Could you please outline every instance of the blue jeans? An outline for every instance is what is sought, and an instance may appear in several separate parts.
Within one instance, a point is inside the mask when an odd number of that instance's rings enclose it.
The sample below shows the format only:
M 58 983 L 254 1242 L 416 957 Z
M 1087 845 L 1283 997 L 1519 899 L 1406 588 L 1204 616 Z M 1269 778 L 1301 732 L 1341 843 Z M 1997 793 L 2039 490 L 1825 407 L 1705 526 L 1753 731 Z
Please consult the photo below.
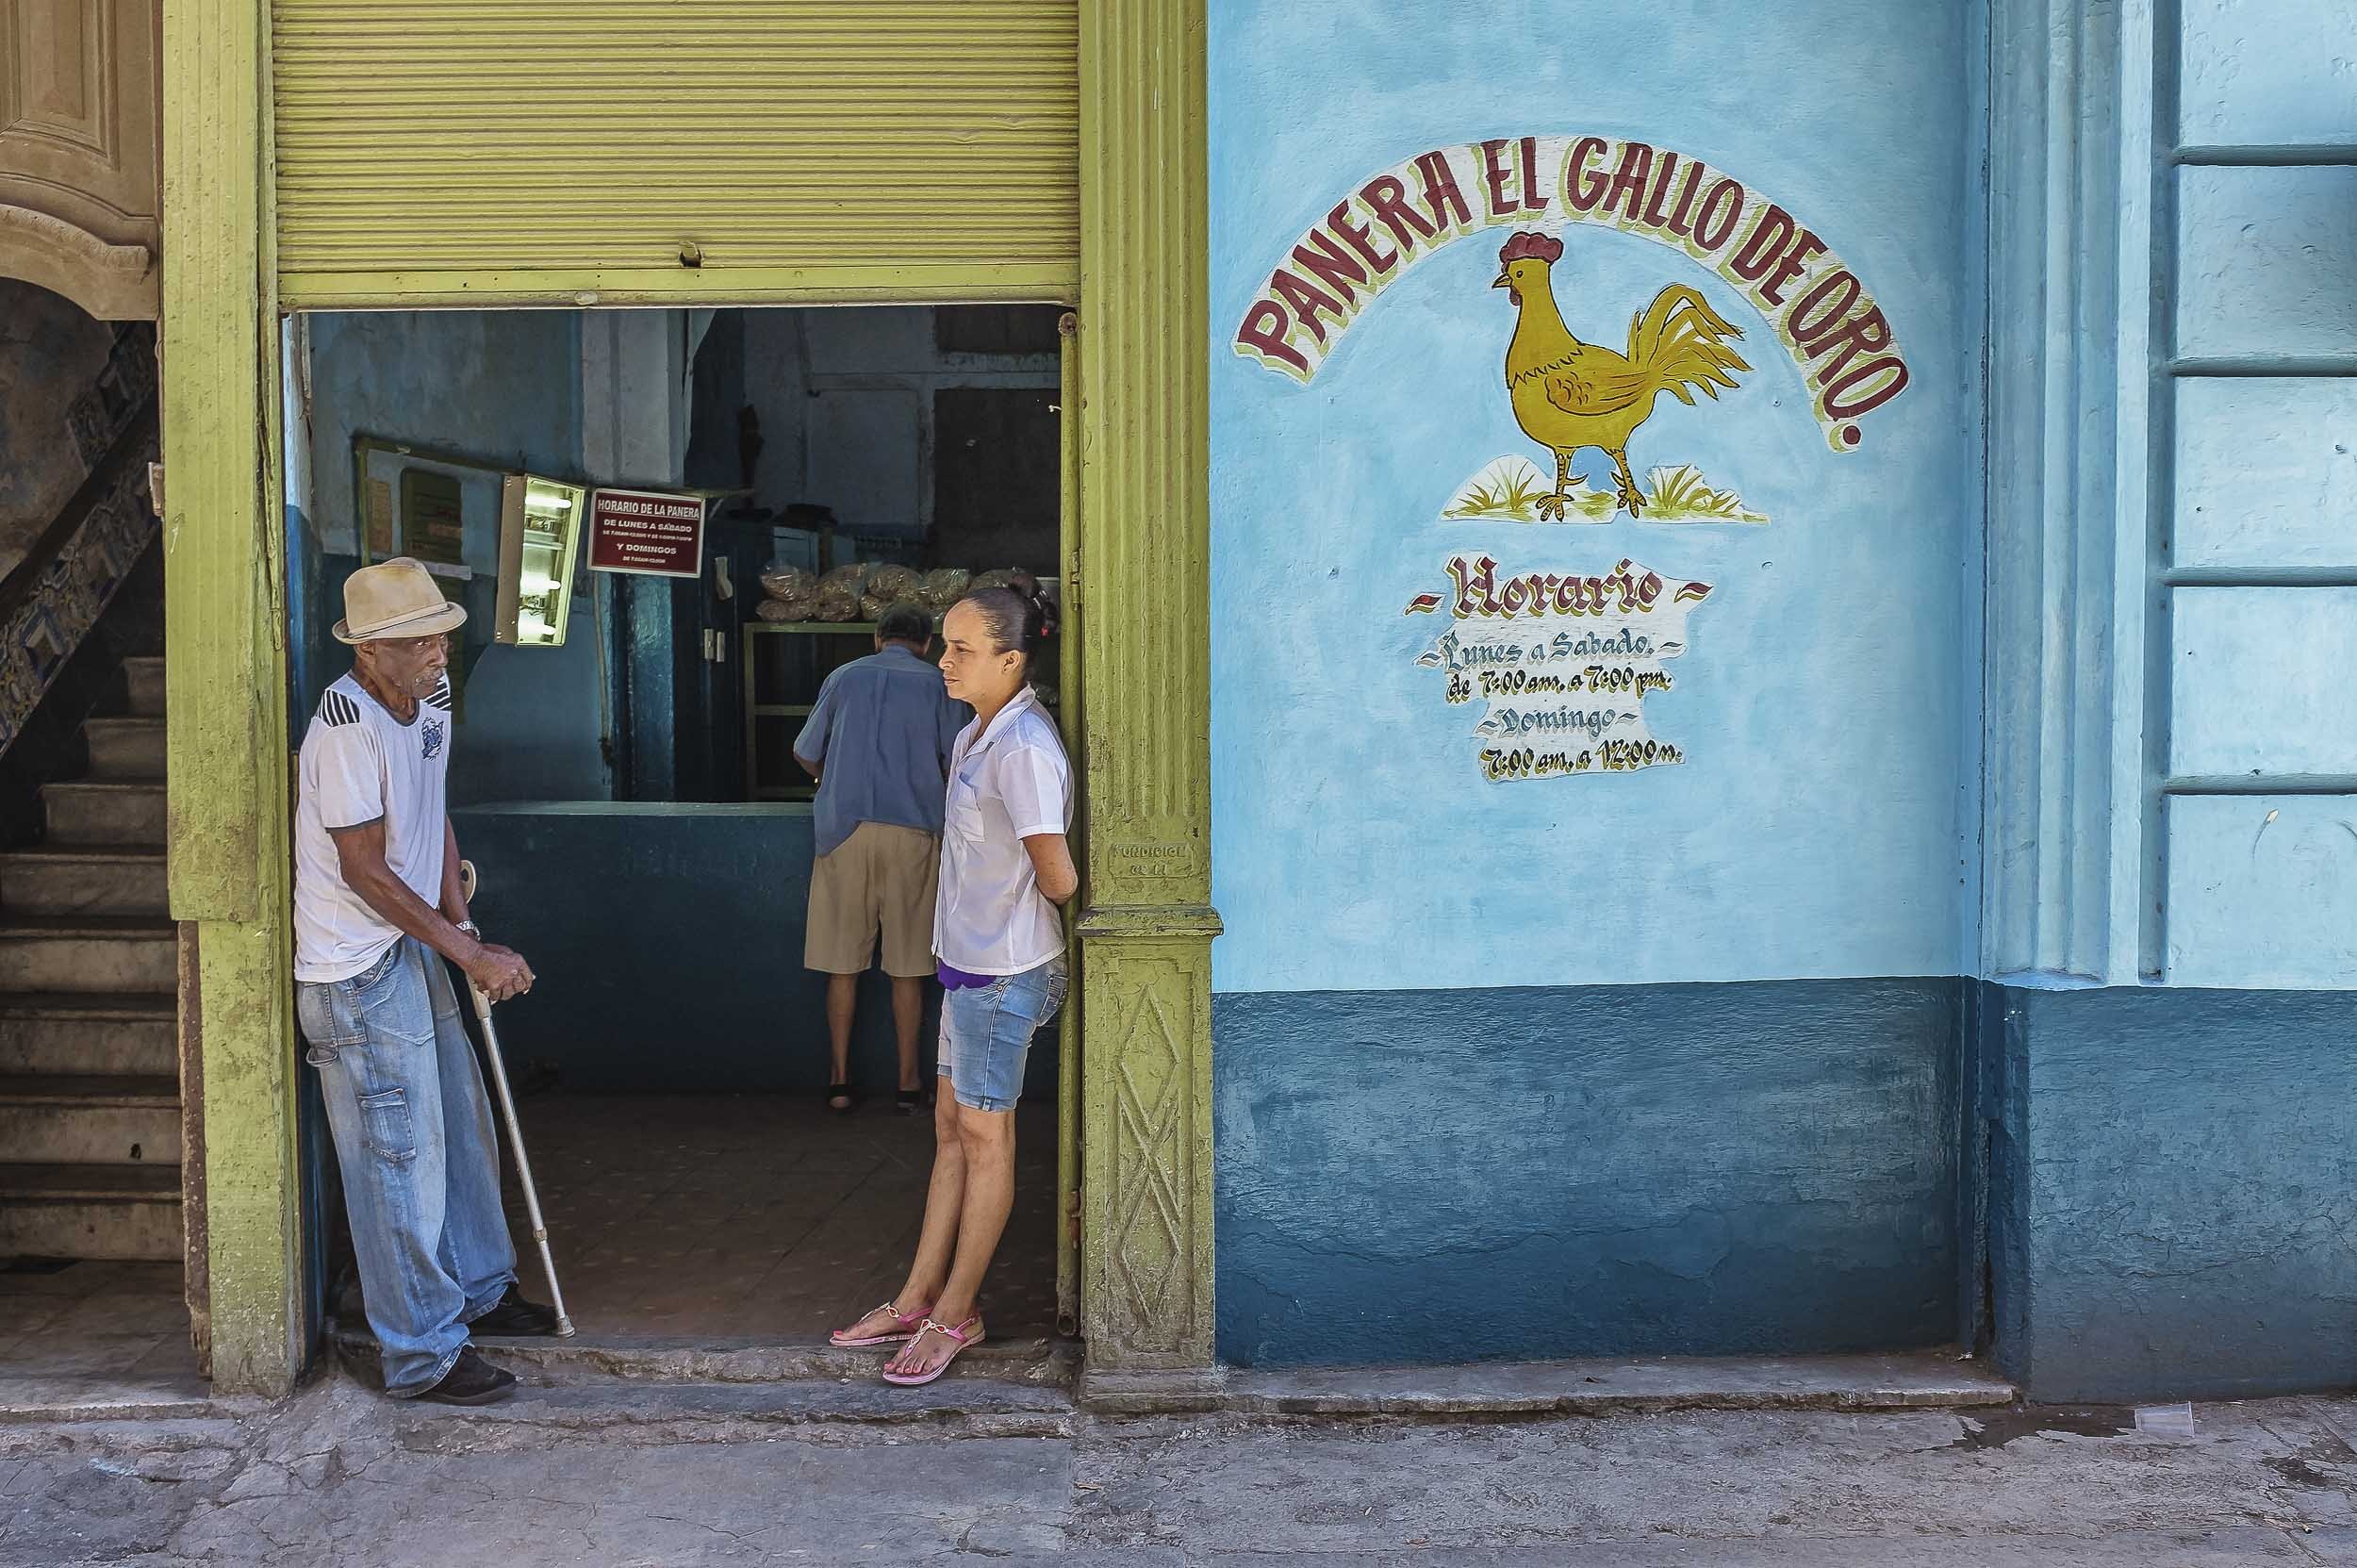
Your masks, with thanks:
M 342 982 L 298 984 L 298 1020 L 310 1048 L 305 1059 L 318 1069 L 338 1162 L 369 1320 L 381 1346 L 386 1390 L 396 1397 L 415 1396 L 441 1380 L 469 1341 L 466 1324 L 495 1307 L 515 1279 L 515 1251 L 503 1209 L 494 1129 L 480 1070 L 459 1019 L 455 991 L 444 961 L 414 939 L 404 938 L 363 973 Z
M 949 1078 L 957 1102 L 985 1112 L 1006 1112 L 1015 1108 L 1023 1083 L 1030 1044 L 1035 1032 L 1056 1014 L 1064 999 L 1067 986 L 1066 960 L 1061 956 L 1022 974 L 1000 977 L 986 985 L 945 990 L 942 1011 L 937 1074 Z

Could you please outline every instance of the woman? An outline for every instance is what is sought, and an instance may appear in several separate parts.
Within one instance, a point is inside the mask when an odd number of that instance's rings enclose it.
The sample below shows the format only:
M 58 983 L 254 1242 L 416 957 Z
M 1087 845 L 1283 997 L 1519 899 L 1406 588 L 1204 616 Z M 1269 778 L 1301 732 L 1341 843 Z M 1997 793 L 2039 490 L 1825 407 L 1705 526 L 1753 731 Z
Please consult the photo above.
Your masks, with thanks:
M 832 1337 L 839 1346 L 901 1345 L 884 1370 L 887 1382 L 915 1387 L 938 1378 L 959 1353 L 984 1338 L 976 1297 L 1012 1207 L 1015 1149 L 1014 1118 L 1031 1035 L 1061 1007 L 1067 986 L 1063 932 L 1056 906 L 1073 897 L 1079 881 L 1066 839 L 1073 809 L 1070 768 L 1055 726 L 1028 685 L 1032 663 L 1054 629 L 1054 612 L 1033 578 L 1018 573 L 1014 586 L 977 589 L 954 604 L 944 619 L 942 668 L 949 695 L 976 712 L 952 748 L 933 938 L 944 994 L 938 1071 L 951 1085 L 936 1101 L 937 1150 L 915 1263 L 896 1297 Z

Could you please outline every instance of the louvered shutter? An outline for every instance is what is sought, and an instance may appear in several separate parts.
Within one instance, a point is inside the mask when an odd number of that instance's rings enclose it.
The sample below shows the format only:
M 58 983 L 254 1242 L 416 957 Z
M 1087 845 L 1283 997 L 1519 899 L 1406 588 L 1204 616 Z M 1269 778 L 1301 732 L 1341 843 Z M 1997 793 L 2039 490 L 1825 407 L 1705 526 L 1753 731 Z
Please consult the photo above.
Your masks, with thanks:
M 592 291 L 607 302 L 835 289 L 847 297 L 1068 298 L 1078 275 L 1078 23 L 1075 0 L 276 0 L 273 27 L 277 260 L 286 305 L 568 302 Z

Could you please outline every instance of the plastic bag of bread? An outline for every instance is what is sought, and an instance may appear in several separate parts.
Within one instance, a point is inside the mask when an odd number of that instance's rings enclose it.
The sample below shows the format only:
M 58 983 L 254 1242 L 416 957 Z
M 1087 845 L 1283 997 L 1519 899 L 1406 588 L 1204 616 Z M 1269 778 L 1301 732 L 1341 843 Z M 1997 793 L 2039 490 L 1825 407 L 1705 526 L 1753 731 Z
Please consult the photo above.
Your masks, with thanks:
M 765 593 L 770 600 L 786 601 L 808 596 L 816 591 L 816 581 L 813 573 L 799 567 L 773 564 L 761 573 L 760 580 Z
M 865 591 L 866 575 L 871 569 L 868 564 L 854 562 L 836 567 L 820 578 L 818 587 L 823 590 L 831 586 L 846 587 L 855 596 Z
M 945 611 L 957 602 L 966 591 L 970 581 L 969 573 L 963 569 L 943 568 L 928 572 L 922 579 L 916 597 L 924 606 L 937 613 Z
M 804 621 L 812 619 L 816 606 L 815 597 L 802 595 L 790 599 L 765 598 L 755 608 L 756 617 L 765 622 L 786 623 Z
M 868 621 L 879 621 L 884 613 L 895 606 L 898 602 L 879 595 L 871 591 L 862 596 L 860 602 L 860 619 Z
M 977 590 L 985 588 L 1013 586 L 1014 573 L 1010 568 L 983 571 L 973 576 L 970 583 L 970 589 Z
M 898 564 L 877 565 L 868 574 L 865 588 L 866 593 L 882 600 L 887 604 L 913 600 L 916 597 L 922 579 L 914 569 Z
M 829 622 L 849 622 L 860 618 L 861 596 L 856 586 L 845 582 L 822 581 L 815 598 L 814 619 Z

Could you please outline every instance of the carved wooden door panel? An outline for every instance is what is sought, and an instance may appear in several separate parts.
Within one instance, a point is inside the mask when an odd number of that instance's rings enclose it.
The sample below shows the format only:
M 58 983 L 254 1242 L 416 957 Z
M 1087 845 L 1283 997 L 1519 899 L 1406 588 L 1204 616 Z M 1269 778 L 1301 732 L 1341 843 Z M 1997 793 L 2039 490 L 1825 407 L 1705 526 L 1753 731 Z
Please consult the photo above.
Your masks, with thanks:
M 66 296 L 100 319 L 156 318 L 158 307 L 160 0 L 0 0 L 0 274 L 25 278 Z

